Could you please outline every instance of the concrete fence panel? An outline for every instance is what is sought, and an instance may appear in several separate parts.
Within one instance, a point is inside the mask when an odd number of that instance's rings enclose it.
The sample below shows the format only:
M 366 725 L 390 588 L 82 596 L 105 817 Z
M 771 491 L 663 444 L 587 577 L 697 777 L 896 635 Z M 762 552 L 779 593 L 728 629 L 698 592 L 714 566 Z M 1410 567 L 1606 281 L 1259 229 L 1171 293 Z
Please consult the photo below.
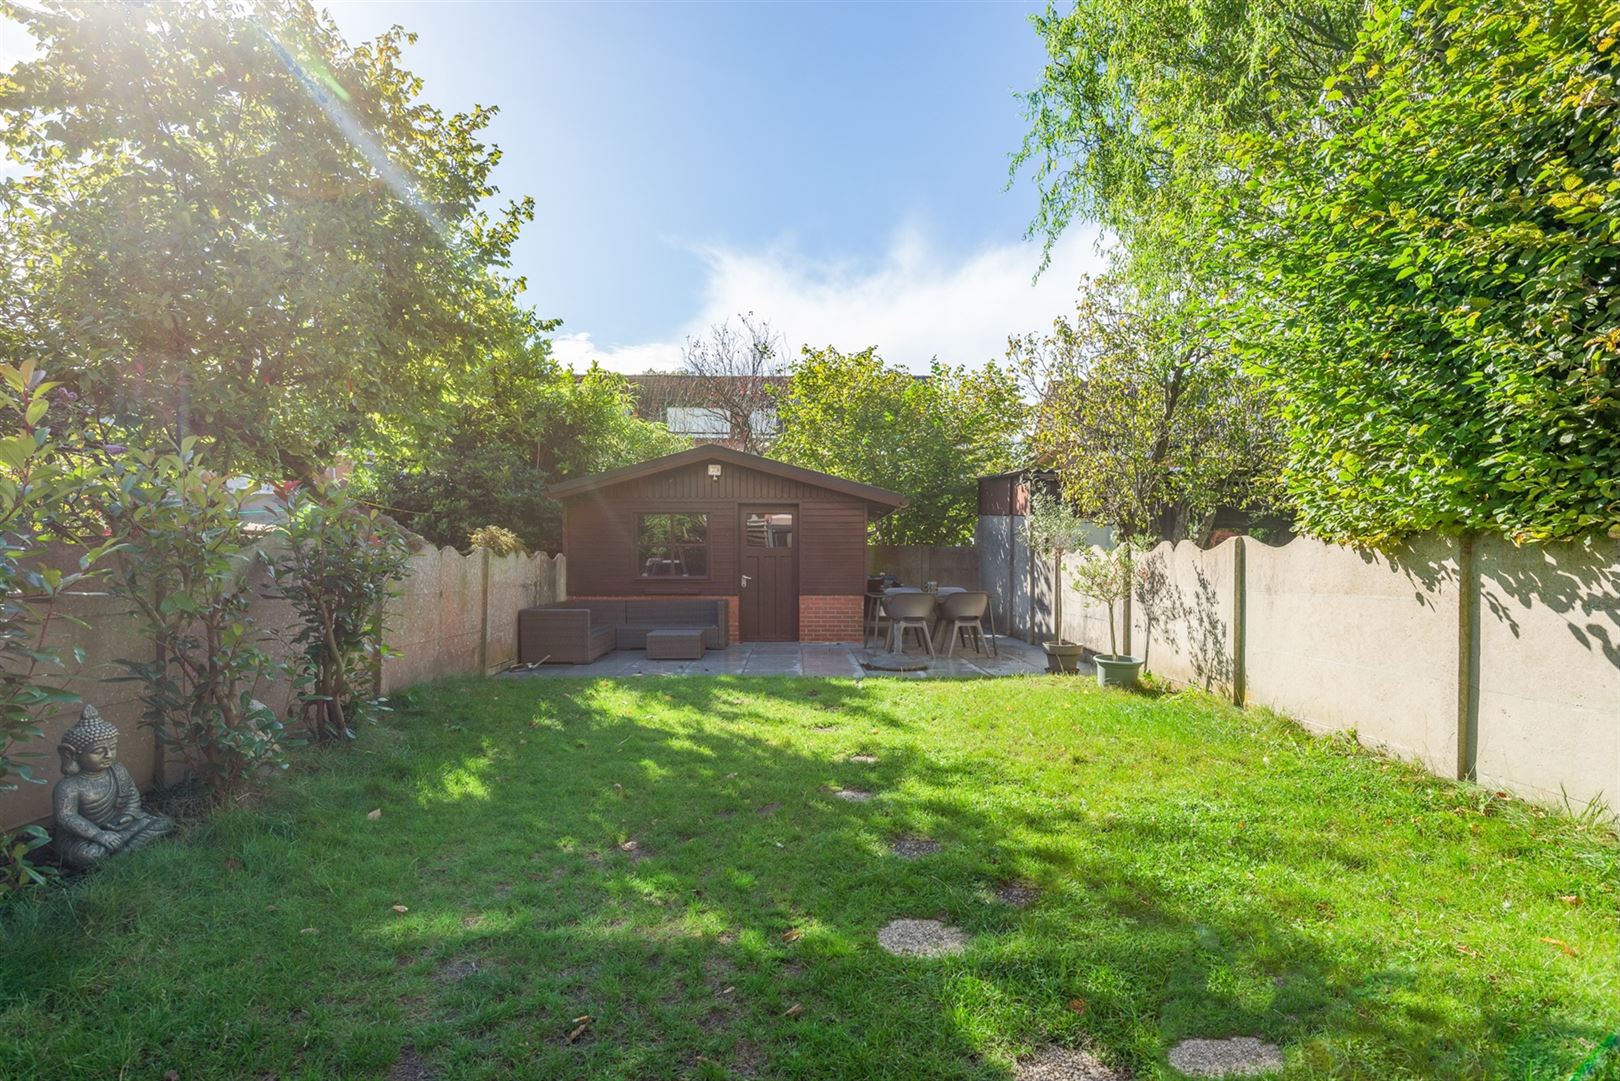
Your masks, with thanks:
M 1106 606 L 1081 594 L 1076 587 L 1076 570 L 1085 556 L 1081 553 L 1066 553 L 1062 560 L 1062 574 L 1054 576 L 1053 588 L 1056 592 L 1054 607 L 1061 609 L 1061 638 L 1079 644 L 1096 653 L 1107 654 L 1113 652 L 1115 642 L 1123 650 L 1123 608 L 1117 605 L 1112 617 L 1113 639 L 1110 635 L 1110 615 Z M 1039 633 L 1036 640 L 1053 635 Z
M 488 558 L 486 613 L 483 622 L 487 635 L 482 666 L 484 673 L 499 672 L 517 662 L 517 616 L 521 609 L 563 600 L 562 555 L 551 557 L 542 553 L 531 555 L 508 555 Z
M 388 601 L 384 611 L 388 642 L 398 652 L 383 663 L 382 693 L 390 693 L 419 682 L 479 670 L 483 630 L 484 553 L 480 550 L 467 557 L 451 548 L 428 548 L 412 555 L 399 594 Z
M 1233 538 L 1208 551 L 1189 541 L 1160 544 L 1136 563 L 1136 594 L 1132 608 L 1132 654 L 1143 657 L 1155 675 L 1231 697 L 1238 678 L 1236 646 L 1236 546 L 1245 543 Z
M 1480 783 L 1528 793 L 1550 802 L 1560 802 L 1567 796 L 1577 806 L 1601 796 L 1613 807 L 1620 807 L 1620 543 L 1605 541 L 1582 545 L 1516 547 L 1501 538 L 1481 538 L 1474 547 L 1478 602 L 1474 607 L 1472 699 L 1477 720 L 1474 765 Z
M 1249 701 L 1271 706 L 1320 731 L 1355 729 L 1364 741 L 1421 761 L 1436 772 L 1454 776 L 1457 757 L 1457 678 L 1459 618 L 1459 541 L 1448 538 L 1427 539 L 1387 556 L 1297 538 L 1279 549 L 1245 541 L 1246 584 L 1245 673 Z

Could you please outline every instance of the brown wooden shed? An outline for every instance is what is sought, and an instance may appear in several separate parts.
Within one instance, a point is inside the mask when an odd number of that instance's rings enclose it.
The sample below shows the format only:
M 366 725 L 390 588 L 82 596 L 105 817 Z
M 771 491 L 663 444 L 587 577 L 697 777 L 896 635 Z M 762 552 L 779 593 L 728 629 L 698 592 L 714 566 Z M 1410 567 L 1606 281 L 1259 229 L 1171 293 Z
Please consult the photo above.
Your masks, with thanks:
M 906 505 L 905 497 L 887 490 L 711 444 L 550 487 L 549 494 L 563 503 L 567 590 L 570 599 L 642 599 L 662 596 L 727 600 L 732 641 L 857 641 L 861 639 L 868 522 Z

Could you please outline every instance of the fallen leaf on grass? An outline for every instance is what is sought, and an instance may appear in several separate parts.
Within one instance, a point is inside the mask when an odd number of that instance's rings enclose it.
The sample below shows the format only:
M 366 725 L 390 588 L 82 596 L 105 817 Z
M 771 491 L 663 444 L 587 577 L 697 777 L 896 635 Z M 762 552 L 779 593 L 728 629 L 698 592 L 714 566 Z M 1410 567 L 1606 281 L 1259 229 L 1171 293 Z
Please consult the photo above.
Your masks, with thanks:
M 576 1027 L 570 1031 L 566 1038 L 566 1042 L 571 1043 L 576 1041 L 586 1030 L 592 1022 L 592 1017 L 589 1015 L 583 1015 L 575 1019 Z
M 308 927 L 300 929 L 299 934 L 306 935 L 315 935 L 319 933 L 318 929 L 314 927 Z
M 371 821 L 376 821 L 380 819 L 382 815 L 382 811 L 381 808 L 376 808 L 369 812 L 366 817 Z
M 624 852 L 635 852 L 639 847 L 639 843 L 633 840 L 628 840 L 619 846 Z
M 408 912 L 409 908 L 402 904 L 396 904 L 391 907 L 393 911 L 398 914 L 404 914 Z
M 1580 907 L 1582 903 L 1582 898 L 1577 895 L 1560 895 L 1557 899 L 1563 903 L 1572 907 Z
M 1578 956 L 1576 949 L 1566 942 L 1558 939 L 1547 937 L 1540 937 L 1539 941 L 1546 944 L 1558 946 L 1567 955 L 1573 957 Z
M 1472 957 L 1479 956 L 1478 951 L 1462 944 L 1454 944 L 1454 948 L 1459 952 Z
M 791 929 L 781 935 L 782 941 L 790 943 L 796 941 L 802 937 L 802 931 L 795 929 Z
M 801 1003 L 795 1003 L 784 1012 L 783 1017 L 792 1018 L 799 1016 L 804 1011 Z
M 1089 1006 L 1084 998 L 1071 998 L 1067 1004 L 1067 1008 L 1072 1012 L 1078 1015 L 1083 1015 Z
M 241 861 L 235 858 L 227 858 L 224 862 L 225 868 L 230 871 L 238 871 L 242 869 L 243 865 Z

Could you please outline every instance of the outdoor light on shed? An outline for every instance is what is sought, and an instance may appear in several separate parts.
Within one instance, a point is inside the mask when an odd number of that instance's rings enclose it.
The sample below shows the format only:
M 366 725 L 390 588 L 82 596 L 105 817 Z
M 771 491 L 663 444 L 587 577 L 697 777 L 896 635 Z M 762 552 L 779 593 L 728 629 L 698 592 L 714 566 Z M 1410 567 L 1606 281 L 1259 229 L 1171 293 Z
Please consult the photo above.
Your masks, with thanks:
M 711 479 L 718 480 L 722 474 L 722 465 L 718 463 L 710 463 L 707 468 L 707 474 Z

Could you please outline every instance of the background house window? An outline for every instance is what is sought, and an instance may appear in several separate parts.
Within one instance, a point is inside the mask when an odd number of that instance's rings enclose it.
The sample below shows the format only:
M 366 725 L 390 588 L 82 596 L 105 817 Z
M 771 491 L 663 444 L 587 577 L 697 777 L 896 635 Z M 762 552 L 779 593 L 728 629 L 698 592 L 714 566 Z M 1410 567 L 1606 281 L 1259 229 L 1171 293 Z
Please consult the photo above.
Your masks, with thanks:
M 731 427 L 728 415 L 723 410 L 707 407 L 669 406 L 665 415 L 665 424 L 669 431 L 680 436 L 697 439 L 723 439 L 731 436 Z
M 774 436 L 778 434 L 780 426 L 777 411 L 773 408 L 755 410 L 750 414 L 749 424 L 754 434 L 758 436 Z
M 688 513 L 656 513 L 638 515 L 637 563 L 641 577 L 672 578 L 704 578 L 709 574 L 707 515 Z

